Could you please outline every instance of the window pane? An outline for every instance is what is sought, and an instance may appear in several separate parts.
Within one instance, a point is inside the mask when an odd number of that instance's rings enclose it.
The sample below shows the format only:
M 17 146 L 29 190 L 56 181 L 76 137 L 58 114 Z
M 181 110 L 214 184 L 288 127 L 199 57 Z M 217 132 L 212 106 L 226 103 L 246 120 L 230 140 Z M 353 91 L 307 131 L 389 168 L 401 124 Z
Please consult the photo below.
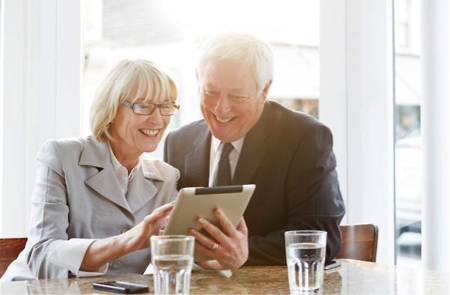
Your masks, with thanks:
M 284 0 L 278 1 L 256 0 L 241 1 L 235 0 L 224 1 L 196 0 L 187 1 L 177 0 L 84 0 L 84 37 L 85 63 L 84 67 L 83 130 L 85 135 L 90 134 L 89 123 L 89 110 L 95 91 L 101 80 L 120 60 L 141 58 L 153 61 L 169 71 L 178 83 L 180 92 L 180 110 L 172 119 L 170 130 L 201 118 L 195 68 L 197 53 L 202 43 L 210 36 L 222 31 L 241 31 L 257 35 L 267 40 L 273 47 L 275 59 L 275 77 L 269 95 L 269 99 L 275 99 L 291 108 L 309 113 L 318 118 L 319 88 L 319 1 L 299 0 Z M 163 143 L 153 155 L 162 158 Z
M 422 145 L 420 107 L 421 106 L 420 89 L 420 0 L 395 0 L 395 67 L 396 73 L 395 80 L 396 88 L 395 92 L 396 98 L 395 116 L 396 132 L 395 159 L 396 191 L 396 229 L 397 265 L 421 265 L 421 224 L 422 186 Z

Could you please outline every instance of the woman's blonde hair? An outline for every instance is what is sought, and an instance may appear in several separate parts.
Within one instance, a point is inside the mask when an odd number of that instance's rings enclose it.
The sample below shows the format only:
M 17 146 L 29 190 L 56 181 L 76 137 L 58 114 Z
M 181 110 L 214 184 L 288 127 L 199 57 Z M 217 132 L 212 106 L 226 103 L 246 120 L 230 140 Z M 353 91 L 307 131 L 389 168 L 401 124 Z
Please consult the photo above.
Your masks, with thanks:
M 108 75 L 102 82 L 96 92 L 95 98 L 90 111 L 90 125 L 92 133 L 98 141 L 113 140 L 109 131 L 109 125 L 114 119 L 120 105 L 127 99 L 132 102 L 139 100 L 147 102 L 176 102 L 178 94 L 177 87 L 174 81 L 154 63 L 144 60 L 122 60 Z

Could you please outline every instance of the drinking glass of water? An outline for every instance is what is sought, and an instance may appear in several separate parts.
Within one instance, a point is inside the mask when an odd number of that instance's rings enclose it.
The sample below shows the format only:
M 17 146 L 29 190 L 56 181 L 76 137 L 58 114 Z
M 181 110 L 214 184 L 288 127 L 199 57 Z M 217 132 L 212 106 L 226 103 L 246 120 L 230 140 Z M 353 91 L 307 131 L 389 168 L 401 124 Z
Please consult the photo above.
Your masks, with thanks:
M 154 288 L 155 294 L 189 294 L 190 282 L 190 277 L 193 263 L 194 243 L 195 240 L 193 236 L 171 235 L 164 236 L 151 236 L 151 245 L 152 263 L 154 271 Z
M 324 231 L 302 230 L 300 231 L 289 231 L 285 232 L 285 240 L 289 282 L 290 290 L 291 294 L 298 294 L 304 292 L 312 292 L 323 288 L 323 278 L 326 247 L 327 233 Z

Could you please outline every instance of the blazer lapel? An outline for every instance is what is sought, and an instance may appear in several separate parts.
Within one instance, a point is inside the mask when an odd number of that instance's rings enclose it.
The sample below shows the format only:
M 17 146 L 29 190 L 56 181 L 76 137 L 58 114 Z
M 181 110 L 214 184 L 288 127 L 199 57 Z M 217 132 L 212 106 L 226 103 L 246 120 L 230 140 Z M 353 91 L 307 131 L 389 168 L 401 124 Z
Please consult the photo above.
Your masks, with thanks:
M 205 124 L 195 140 L 196 148 L 191 152 L 185 156 L 185 169 L 184 173 L 185 181 L 183 182 L 183 186 L 202 186 L 207 187 L 209 178 L 210 154 L 211 134 L 205 122 L 203 123 Z
M 265 105 L 263 113 L 260 119 L 254 127 L 247 134 L 245 138 L 242 150 L 240 154 L 232 183 L 237 185 L 248 184 L 250 183 L 253 176 L 262 162 L 269 148 L 268 140 L 271 134 L 272 128 L 272 112 L 268 101 Z
M 117 177 L 113 168 L 105 168 L 90 178 L 85 181 L 85 184 L 106 198 L 123 208 L 131 212 L 127 202 L 123 195 L 122 189 L 116 179 Z
M 164 180 L 162 176 L 154 165 L 150 162 L 146 161 L 143 158 L 142 164 L 138 172 L 132 179 L 130 183 L 129 190 L 127 194 L 127 201 L 132 213 L 134 213 L 144 206 L 152 199 L 155 197 L 159 189 L 154 185 L 153 180 L 163 182 Z
M 98 172 L 86 180 L 85 184 L 101 195 L 123 208 L 129 211 L 131 211 L 125 198 L 124 198 L 122 190 L 117 180 L 117 177 L 111 162 L 108 143 L 104 142 L 98 142 L 93 136 L 89 136 L 86 141 L 79 163 L 80 166 L 91 166 L 100 168 Z

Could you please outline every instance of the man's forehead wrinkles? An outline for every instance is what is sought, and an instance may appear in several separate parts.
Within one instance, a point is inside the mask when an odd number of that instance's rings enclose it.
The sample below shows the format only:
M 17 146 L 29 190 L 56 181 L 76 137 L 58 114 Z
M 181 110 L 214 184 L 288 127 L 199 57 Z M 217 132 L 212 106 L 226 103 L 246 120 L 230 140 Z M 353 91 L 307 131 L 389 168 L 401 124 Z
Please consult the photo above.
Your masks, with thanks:
M 227 90 L 230 92 L 245 92 L 247 88 L 242 85 L 235 85 L 239 83 L 223 83 L 225 84 L 219 83 L 216 86 L 216 84 L 209 82 L 205 82 L 204 87 L 205 87 L 211 90 Z

